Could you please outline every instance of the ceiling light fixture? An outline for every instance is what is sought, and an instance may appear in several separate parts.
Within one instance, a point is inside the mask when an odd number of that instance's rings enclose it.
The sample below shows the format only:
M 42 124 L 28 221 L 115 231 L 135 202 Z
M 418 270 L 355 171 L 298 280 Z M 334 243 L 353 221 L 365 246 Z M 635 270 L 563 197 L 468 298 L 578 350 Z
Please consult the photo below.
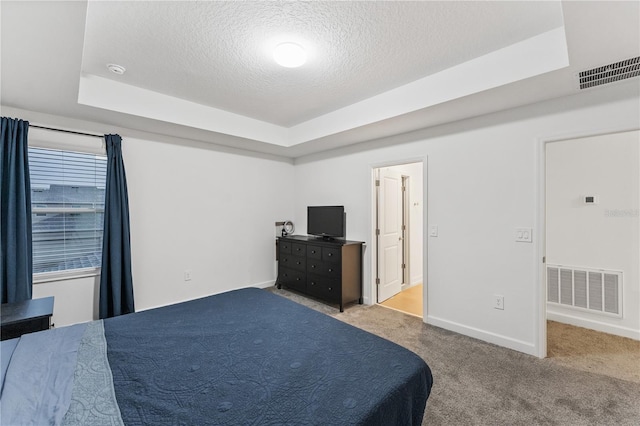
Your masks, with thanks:
M 107 69 L 115 74 L 119 75 L 123 75 L 125 73 L 126 69 L 122 66 L 115 64 L 107 64 Z
M 306 63 L 307 55 L 303 47 L 298 44 L 290 42 L 285 42 L 277 45 L 274 50 L 273 55 L 275 62 L 282 66 L 289 68 L 296 68 Z

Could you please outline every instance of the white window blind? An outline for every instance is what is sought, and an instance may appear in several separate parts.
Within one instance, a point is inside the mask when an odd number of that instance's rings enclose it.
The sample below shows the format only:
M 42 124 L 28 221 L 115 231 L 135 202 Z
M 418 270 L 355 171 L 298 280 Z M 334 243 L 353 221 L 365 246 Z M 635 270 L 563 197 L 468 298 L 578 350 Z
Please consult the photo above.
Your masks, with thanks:
M 29 162 L 31 186 L 33 258 L 33 270 L 34 274 L 58 271 L 65 271 L 100 267 L 101 259 L 107 157 L 102 155 L 29 147 Z

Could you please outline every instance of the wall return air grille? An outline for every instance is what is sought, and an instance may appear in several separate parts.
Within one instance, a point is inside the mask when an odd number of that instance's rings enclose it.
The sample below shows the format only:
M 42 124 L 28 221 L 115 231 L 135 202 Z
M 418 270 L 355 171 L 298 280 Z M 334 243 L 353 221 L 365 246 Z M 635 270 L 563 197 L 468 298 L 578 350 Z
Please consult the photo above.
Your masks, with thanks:
M 580 89 L 585 89 L 633 77 L 640 76 L 640 57 L 635 57 L 626 60 L 614 63 L 589 70 L 583 71 L 579 73 L 579 84 Z
M 594 269 L 576 268 L 567 266 L 547 264 L 547 301 L 565 307 L 613 316 L 622 317 L 622 272 Z

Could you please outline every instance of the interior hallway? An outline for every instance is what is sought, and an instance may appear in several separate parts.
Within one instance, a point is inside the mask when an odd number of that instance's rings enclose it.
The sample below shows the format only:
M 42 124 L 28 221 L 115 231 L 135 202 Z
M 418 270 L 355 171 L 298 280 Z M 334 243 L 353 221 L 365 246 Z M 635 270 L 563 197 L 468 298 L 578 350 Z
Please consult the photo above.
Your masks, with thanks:
M 423 317 L 423 284 L 417 284 L 406 289 L 379 304 L 382 306 L 396 310 L 421 318 Z

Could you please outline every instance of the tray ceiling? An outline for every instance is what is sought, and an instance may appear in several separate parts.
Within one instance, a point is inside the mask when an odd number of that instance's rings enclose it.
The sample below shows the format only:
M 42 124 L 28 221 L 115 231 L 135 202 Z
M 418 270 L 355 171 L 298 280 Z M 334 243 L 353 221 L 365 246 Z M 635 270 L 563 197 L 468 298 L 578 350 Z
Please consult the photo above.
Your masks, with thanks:
M 148 2 L 128 1 L 50 2 L 2 2 L 2 93 L 4 105 L 125 126 L 131 128 L 292 157 L 413 130 L 510 107 L 574 93 L 573 77 L 578 67 L 600 65 L 638 55 L 638 2 L 391 2 Z M 305 47 L 310 58 L 304 66 L 291 69 L 278 66 L 271 57 L 272 48 L 281 41 L 294 41 Z M 105 65 L 113 62 L 127 68 L 123 75 L 110 74 Z M 20 92 L 29 78 L 33 86 Z M 607 38 L 618 43 L 607 49 Z M 593 38 L 590 50 L 583 48 Z

